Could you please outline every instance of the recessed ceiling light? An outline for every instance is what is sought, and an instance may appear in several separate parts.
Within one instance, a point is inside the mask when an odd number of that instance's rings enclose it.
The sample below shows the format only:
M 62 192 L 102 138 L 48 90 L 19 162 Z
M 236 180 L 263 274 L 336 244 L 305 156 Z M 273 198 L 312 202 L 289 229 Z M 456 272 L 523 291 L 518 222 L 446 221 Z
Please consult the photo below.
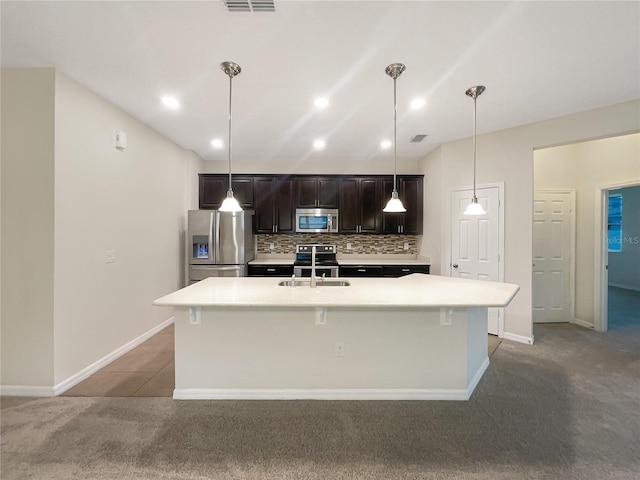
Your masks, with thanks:
M 326 144 L 324 140 L 318 139 L 313 142 L 313 144 L 314 148 L 318 149 L 322 149 L 325 148 Z
M 391 141 L 387 140 L 383 140 L 380 144 L 380 146 L 382 149 L 386 149 L 390 148 L 392 144 Z
M 171 109 L 179 109 L 181 105 L 180 104 L 178 100 L 174 97 L 167 96 L 163 96 L 161 100 L 163 104 L 167 107 Z
M 220 149 L 223 147 L 223 142 L 221 139 L 215 138 L 217 139 L 213 139 L 210 143 L 213 148 Z
M 314 99 L 314 103 L 317 108 L 323 109 L 327 107 L 329 102 L 327 98 L 321 97 Z
M 426 101 L 422 98 L 416 98 L 411 101 L 411 108 L 414 109 L 419 109 L 425 106 Z

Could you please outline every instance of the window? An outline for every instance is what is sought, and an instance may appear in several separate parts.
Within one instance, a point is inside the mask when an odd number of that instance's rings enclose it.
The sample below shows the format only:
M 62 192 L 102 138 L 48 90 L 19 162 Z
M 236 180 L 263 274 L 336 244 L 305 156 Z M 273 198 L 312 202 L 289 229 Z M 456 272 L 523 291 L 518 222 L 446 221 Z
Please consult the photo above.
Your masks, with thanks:
M 608 202 L 608 228 L 607 232 L 608 252 L 622 252 L 622 194 L 610 194 Z

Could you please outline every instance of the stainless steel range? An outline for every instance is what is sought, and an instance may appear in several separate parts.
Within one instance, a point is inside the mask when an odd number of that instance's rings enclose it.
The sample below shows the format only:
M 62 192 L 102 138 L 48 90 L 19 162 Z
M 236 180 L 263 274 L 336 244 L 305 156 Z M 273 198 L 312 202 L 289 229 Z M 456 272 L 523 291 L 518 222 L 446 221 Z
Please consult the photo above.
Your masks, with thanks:
M 312 251 L 314 246 L 316 247 L 316 276 L 321 278 L 324 274 L 327 277 L 338 277 L 339 272 L 339 268 L 336 256 L 337 249 L 335 245 L 297 245 L 296 248 L 296 258 L 294 262 L 294 275 L 297 277 L 310 277 L 312 268 Z

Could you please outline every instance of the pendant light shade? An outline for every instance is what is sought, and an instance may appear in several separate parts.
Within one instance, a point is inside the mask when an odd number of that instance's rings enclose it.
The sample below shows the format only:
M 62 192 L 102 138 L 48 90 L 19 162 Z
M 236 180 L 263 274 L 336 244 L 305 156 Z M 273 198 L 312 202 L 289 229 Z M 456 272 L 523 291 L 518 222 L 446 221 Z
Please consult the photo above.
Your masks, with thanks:
M 223 201 L 219 209 L 222 212 L 237 212 L 242 211 L 242 209 L 238 202 L 234 197 L 232 187 L 231 159 L 232 145 L 232 81 L 235 76 L 241 72 L 241 67 L 235 63 L 227 61 L 220 64 L 220 68 L 229 76 L 229 112 L 228 121 L 229 125 L 228 132 L 229 137 L 228 142 L 229 179 L 226 197 Z
M 476 194 L 476 149 L 477 129 L 476 106 L 476 98 L 485 91 L 485 86 L 475 86 L 468 89 L 465 94 L 474 99 L 474 122 L 473 145 L 473 195 L 470 203 L 466 208 L 463 215 L 473 215 L 475 216 L 487 214 L 482 206 L 478 201 Z
M 397 78 L 404 72 L 406 68 L 404 64 L 399 63 L 395 63 L 386 67 L 385 72 L 388 75 L 393 78 L 394 88 L 394 115 L 393 119 L 394 125 L 394 136 L 393 140 L 394 152 L 394 173 L 392 197 L 382 211 L 386 213 L 402 213 L 407 211 L 398 196 L 396 180 L 397 160 L 396 132 L 397 122 L 396 82 Z

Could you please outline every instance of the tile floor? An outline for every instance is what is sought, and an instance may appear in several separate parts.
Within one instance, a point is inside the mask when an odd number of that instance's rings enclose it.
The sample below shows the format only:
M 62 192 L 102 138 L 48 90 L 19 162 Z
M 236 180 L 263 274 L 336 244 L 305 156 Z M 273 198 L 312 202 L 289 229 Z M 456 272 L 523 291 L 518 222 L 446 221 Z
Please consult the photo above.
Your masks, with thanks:
M 158 333 L 137 347 L 70 389 L 65 392 L 62 396 L 113 397 L 172 397 L 175 384 L 174 341 L 174 329 L 172 324 Z M 488 335 L 488 350 L 490 356 L 496 351 L 502 340 L 496 336 Z
M 127 397 L 169 397 L 173 395 L 175 380 L 174 345 L 174 327 L 170 325 L 137 347 L 70 389 L 65 392 L 63 396 Z

